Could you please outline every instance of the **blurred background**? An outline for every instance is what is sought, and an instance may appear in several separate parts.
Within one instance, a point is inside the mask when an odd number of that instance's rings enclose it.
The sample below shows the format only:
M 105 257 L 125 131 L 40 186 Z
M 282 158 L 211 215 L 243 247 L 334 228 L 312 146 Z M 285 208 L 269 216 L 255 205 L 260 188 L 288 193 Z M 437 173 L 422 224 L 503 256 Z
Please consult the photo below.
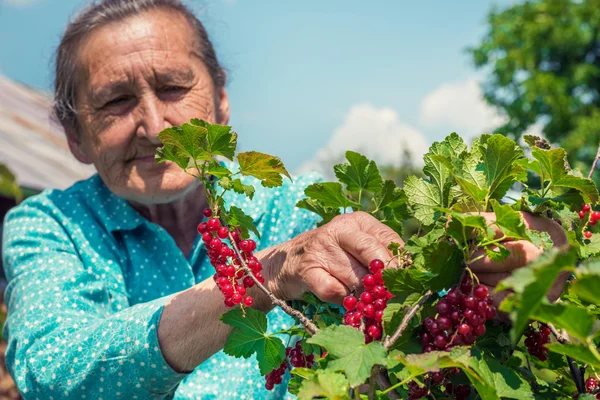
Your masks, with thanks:
M 408 173 L 418 173 L 422 156 L 431 143 L 454 131 L 468 139 L 487 132 L 500 132 L 518 140 L 525 132 L 542 136 L 568 149 L 572 164 L 590 167 L 600 139 L 600 0 L 474 1 L 339 1 L 214 0 L 188 2 L 204 22 L 228 75 L 228 88 L 232 112 L 231 124 L 239 134 L 241 150 L 253 149 L 280 156 L 290 171 L 299 173 L 314 169 L 329 177 L 333 165 L 341 161 L 346 150 L 357 150 L 376 160 L 386 178 L 401 182 Z M 0 0 L 0 221 L 8 209 L 26 197 L 47 188 L 64 188 L 94 172 L 92 168 L 80 165 L 69 153 L 61 130 L 50 122 L 48 115 L 51 102 L 53 53 L 67 21 L 87 0 Z M 0 369 L 0 399 L 18 398 L 9 376 Z

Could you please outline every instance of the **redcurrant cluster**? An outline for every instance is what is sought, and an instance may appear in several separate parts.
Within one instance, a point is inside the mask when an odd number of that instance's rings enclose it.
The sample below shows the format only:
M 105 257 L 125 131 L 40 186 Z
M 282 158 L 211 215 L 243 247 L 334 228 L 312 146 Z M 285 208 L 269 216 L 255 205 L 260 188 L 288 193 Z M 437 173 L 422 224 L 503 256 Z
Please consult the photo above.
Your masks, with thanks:
M 544 346 L 545 344 L 550 342 L 550 338 L 549 338 L 551 331 L 548 326 L 542 324 L 537 332 L 532 326 L 525 334 L 526 338 L 524 342 L 528 350 L 528 353 L 537 358 L 541 361 L 546 361 L 548 358 L 548 350 Z
M 479 284 L 474 287 L 470 277 L 465 277 L 458 288 L 452 288 L 446 295 L 441 298 L 436 307 L 438 314 L 436 319 L 430 317 L 425 319 L 423 323 L 425 330 L 421 335 L 421 342 L 423 346 L 423 352 L 429 352 L 435 350 L 449 351 L 453 347 L 459 345 L 471 345 L 475 342 L 475 338 L 485 334 L 485 321 L 492 319 L 496 316 L 496 309 L 493 305 L 493 300 L 488 294 L 488 290 L 486 286 Z
M 265 388 L 268 390 L 272 390 L 275 385 L 282 383 L 283 376 L 288 366 L 288 362 L 294 368 L 312 368 L 314 361 L 314 354 L 306 355 L 301 347 L 301 343 L 299 340 L 295 346 L 286 348 L 286 358 L 277 369 L 275 369 L 266 375 L 266 379 Z
M 409 400 L 415 400 L 423 398 L 427 396 L 429 391 L 429 385 L 444 386 L 444 393 L 449 396 L 453 396 L 456 400 L 466 400 L 471 393 L 470 386 L 461 384 L 454 387 L 449 378 L 460 370 L 453 368 L 451 368 L 431 373 L 426 381 L 428 385 L 421 387 L 414 381 L 409 382 L 408 387 Z
M 246 294 L 247 289 L 255 285 L 254 280 L 246 274 L 242 267 L 242 262 L 234 250 L 224 240 L 228 239 L 233 241 L 239 250 L 243 260 L 250 269 L 257 280 L 263 284 L 264 280 L 261 273 L 262 265 L 252 252 L 256 249 L 256 243 L 252 240 L 242 240 L 240 236 L 240 230 L 231 231 L 221 223 L 220 219 L 214 217 L 211 209 L 207 208 L 202 212 L 208 220 L 199 224 L 197 228 L 198 233 L 202 235 L 202 239 L 206 245 L 210 261 L 216 271 L 213 277 L 225 299 L 224 303 L 228 307 L 232 307 L 238 304 L 242 304 L 248 307 L 252 306 L 254 301 L 252 297 Z
M 344 318 L 344 324 L 356 328 L 360 328 L 362 322 L 364 324 L 365 343 L 369 343 L 374 340 L 381 340 L 383 331 L 382 326 L 383 313 L 387 303 L 393 296 L 385 287 L 382 275 L 382 272 L 385 266 L 382 260 L 376 259 L 371 261 L 369 266 L 370 272 L 363 277 L 363 282 L 364 290 L 358 299 L 352 295 L 345 297 L 343 301 L 343 305 L 346 311 Z
M 585 386 L 587 393 L 593 393 L 599 389 L 599 384 L 598 380 L 594 377 L 588 377 L 585 382 Z M 600 399 L 600 393 L 596 393 L 596 399 Z
M 579 217 L 583 220 L 589 212 L 589 218 L 588 225 L 595 226 L 600 220 L 600 211 L 592 211 L 590 204 L 584 204 L 581 211 L 578 212 Z M 592 232 L 587 229 L 584 233 L 585 238 L 590 239 L 592 236 Z

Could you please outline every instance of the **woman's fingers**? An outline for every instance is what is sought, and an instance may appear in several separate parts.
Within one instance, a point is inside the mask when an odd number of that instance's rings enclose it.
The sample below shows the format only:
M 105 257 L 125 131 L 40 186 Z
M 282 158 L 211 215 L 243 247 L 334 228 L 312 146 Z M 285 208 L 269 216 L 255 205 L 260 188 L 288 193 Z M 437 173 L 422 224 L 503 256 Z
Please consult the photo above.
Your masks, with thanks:
M 487 257 L 485 249 L 478 249 L 474 254 L 472 259 L 478 259 L 469 265 L 471 269 L 474 273 L 490 273 L 509 272 L 513 270 L 524 266 L 535 259 L 544 252 L 530 242 L 523 240 L 517 241 L 511 241 L 503 242 L 502 245 L 509 251 L 510 255 L 502 261 L 494 261 Z M 483 256 L 482 259 L 478 257 Z

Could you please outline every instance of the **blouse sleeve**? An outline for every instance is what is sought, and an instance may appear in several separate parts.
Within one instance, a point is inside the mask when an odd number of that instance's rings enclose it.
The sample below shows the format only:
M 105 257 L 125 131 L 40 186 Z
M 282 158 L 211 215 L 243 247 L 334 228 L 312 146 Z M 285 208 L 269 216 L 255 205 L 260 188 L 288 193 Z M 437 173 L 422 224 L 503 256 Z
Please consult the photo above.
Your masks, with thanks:
M 162 355 L 158 341 L 157 328 L 164 304 L 169 300 L 169 296 L 129 307 L 120 266 L 106 272 L 114 275 L 101 278 L 84 266 L 69 235 L 49 211 L 40 206 L 23 204 L 10 212 L 6 217 L 3 238 L 3 256 L 8 285 L 5 293 L 8 315 L 3 334 L 8 340 L 6 364 L 24 398 L 43 399 L 89 398 L 94 394 L 94 399 L 156 399 L 171 398 L 179 383 L 187 374 L 178 373 L 169 366 Z

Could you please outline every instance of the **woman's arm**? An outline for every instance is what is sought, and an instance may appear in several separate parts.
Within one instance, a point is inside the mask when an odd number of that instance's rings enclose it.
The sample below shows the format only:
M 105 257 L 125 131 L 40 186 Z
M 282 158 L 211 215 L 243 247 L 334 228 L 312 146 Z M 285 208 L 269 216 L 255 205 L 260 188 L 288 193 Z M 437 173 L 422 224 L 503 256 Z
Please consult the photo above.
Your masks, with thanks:
M 24 398 L 62 399 L 93 395 L 107 399 L 122 398 L 133 399 L 162 398 L 172 393 L 186 375 L 173 370 L 163 357 L 158 340 L 157 329 L 163 307 L 173 296 L 164 297 L 145 303 L 130 306 L 121 269 L 116 263 L 103 269 L 104 277 L 84 266 L 69 236 L 52 215 L 53 210 L 40 204 L 31 204 L 13 209 L 5 219 L 4 238 L 4 266 L 9 283 L 4 297 L 9 311 L 4 331 L 8 341 L 6 364 Z

